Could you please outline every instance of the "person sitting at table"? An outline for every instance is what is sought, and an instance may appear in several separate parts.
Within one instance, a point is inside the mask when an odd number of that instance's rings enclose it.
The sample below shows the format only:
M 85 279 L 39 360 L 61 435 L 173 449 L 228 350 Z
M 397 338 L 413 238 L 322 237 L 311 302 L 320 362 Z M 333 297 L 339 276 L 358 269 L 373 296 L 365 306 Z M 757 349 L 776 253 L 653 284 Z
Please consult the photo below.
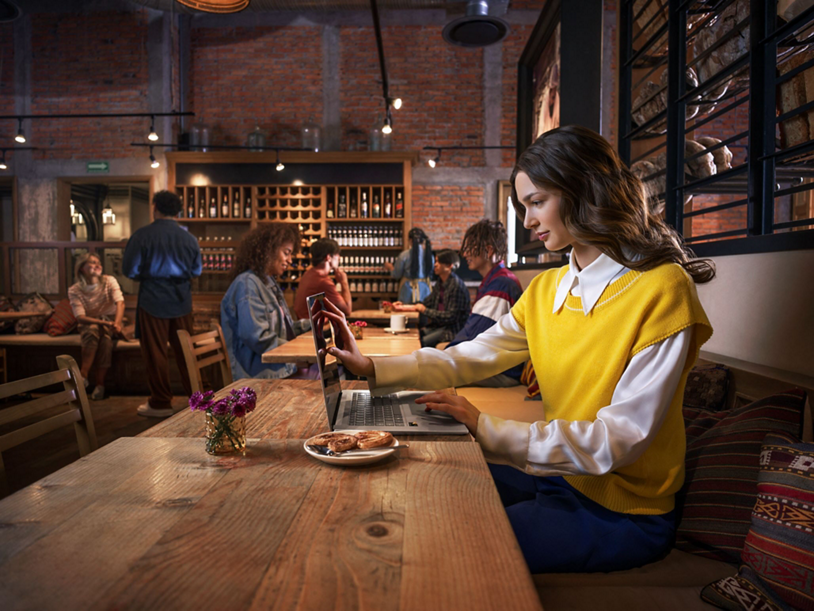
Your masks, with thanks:
M 311 264 L 300 279 L 295 298 L 294 309 L 299 319 L 307 319 L 309 315 L 306 301 L 308 296 L 323 292 L 326 298 L 339 308 L 346 316 L 350 316 L 352 311 L 352 296 L 350 291 L 346 272 L 340 268 L 340 247 L 337 241 L 329 238 L 322 238 L 310 244 Z M 330 278 L 330 273 L 334 274 L 335 282 Z
M 513 203 L 526 228 L 536 233 L 550 251 L 571 250 L 570 264 L 538 274 L 512 309 L 487 331 L 445 351 L 422 349 L 408 356 L 369 359 L 361 354 L 339 310 L 326 311 L 344 348 L 329 349 L 352 373 L 367 376 L 371 387 L 436 388 L 464 386 L 532 359 L 542 396 L 547 420 L 531 423 L 505 420 L 481 412 L 463 397 L 434 392 L 418 399 L 426 408 L 446 412 L 467 425 L 483 450 L 510 521 L 531 572 L 604 572 L 634 568 L 661 558 L 671 549 L 675 530 L 675 497 L 683 483 L 686 442 L 681 403 L 687 376 L 713 330 L 696 293 L 696 284 L 712 281 L 716 269 L 707 261 L 695 259 L 674 229 L 649 210 L 642 185 L 603 137 L 582 126 L 568 126 L 543 133 L 518 159 L 511 177 Z
M 398 311 L 416 311 L 420 313 L 419 326 L 421 347 L 435 347 L 438 343 L 450 341 L 465 325 L 471 309 L 469 293 L 462 279 L 453 272 L 460 266 L 459 256 L 455 251 L 448 249 L 438 251 L 433 271 L 438 277 L 431 294 L 420 303 L 412 305 L 395 302 L 392 306 Z
M 522 288 L 518 279 L 506 266 L 504 262 L 507 250 L 507 238 L 506 229 L 500 221 L 484 219 L 468 228 L 463 238 L 461 252 L 465 258 L 469 269 L 477 271 L 483 279 L 478 289 L 471 313 L 464 326 L 448 344 L 448 348 L 472 339 L 495 324 L 499 318 L 508 313 L 522 294 Z M 508 387 L 518 385 L 523 369 L 523 365 L 518 365 L 488 378 L 471 384 L 472 386 L 493 387 Z
M 260 226 L 244 235 L 237 250 L 231 273 L 232 283 L 221 301 L 221 322 L 228 351 L 233 378 L 283 378 L 295 376 L 299 367 L 294 363 L 262 363 L 262 354 L 310 329 L 309 320 L 293 320 L 281 289 L 275 278 L 281 276 L 291 264 L 293 255 L 299 251 L 300 236 L 295 224 L 270 223 Z
M 388 261 L 384 263 L 385 270 L 390 272 L 392 278 L 400 279 L 398 294 L 398 302 L 412 304 L 420 302 L 430 294 L 431 290 L 430 271 L 433 267 L 433 259 L 431 242 L 422 229 L 415 227 L 408 232 L 408 238 L 411 244 L 410 248 L 401 252 L 394 264 Z
M 124 298 L 119 284 L 115 277 L 102 273 L 101 261 L 96 254 L 86 253 L 78 257 L 75 266 L 75 277 L 77 281 L 68 289 L 68 296 L 74 316 L 77 320 L 81 346 L 81 363 L 80 370 L 85 387 L 89 386 L 88 376 L 95 362 L 95 386 L 90 396 L 91 400 L 101 400 L 105 398 L 105 377 L 111 364 L 114 334 L 121 333 L 125 306 Z

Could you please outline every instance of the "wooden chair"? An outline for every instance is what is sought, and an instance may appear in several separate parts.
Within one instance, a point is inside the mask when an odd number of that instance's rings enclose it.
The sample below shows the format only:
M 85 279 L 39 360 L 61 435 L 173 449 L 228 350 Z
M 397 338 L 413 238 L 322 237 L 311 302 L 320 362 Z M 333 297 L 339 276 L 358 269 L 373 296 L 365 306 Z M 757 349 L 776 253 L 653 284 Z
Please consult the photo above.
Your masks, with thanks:
M 7 381 L 7 368 L 6 353 L 5 348 L 0 348 L 0 384 L 5 384 Z
M 0 436 L 0 452 L 16 446 L 71 423 L 74 424 L 80 455 L 84 456 L 99 447 L 92 416 L 83 382 L 76 362 L 71 356 L 63 355 L 57 357 L 58 371 L 39 375 L 7 383 L 0 385 L 0 400 L 17 395 L 30 392 L 59 383 L 63 384 L 63 390 L 45 395 L 5 409 L 0 410 L 0 427 L 12 429 Z M 5 485 L 5 471 L 0 453 L 0 485 Z M 54 415 L 54 408 L 63 407 L 67 408 Z M 31 419 L 39 414 L 41 419 Z M 19 422 L 19 429 L 13 426 Z
M 219 362 L 223 386 L 231 384 L 233 380 L 226 345 L 221 326 L 215 324 L 213 330 L 192 336 L 184 329 L 177 330 L 182 349 L 185 362 L 189 373 L 192 392 L 204 392 L 201 374 L 202 368 Z

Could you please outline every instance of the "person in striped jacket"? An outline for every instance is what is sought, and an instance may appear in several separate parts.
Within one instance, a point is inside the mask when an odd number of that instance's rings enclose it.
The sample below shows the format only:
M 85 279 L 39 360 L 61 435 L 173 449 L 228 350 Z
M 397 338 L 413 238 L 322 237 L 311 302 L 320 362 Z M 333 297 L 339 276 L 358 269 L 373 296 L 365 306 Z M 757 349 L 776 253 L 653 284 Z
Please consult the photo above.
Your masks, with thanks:
M 484 219 L 468 228 L 463 238 L 461 250 L 469 268 L 478 272 L 483 278 L 478 290 L 471 312 L 464 327 L 455 336 L 447 348 L 472 339 L 495 324 L 499 318 L 508 313 L 523 292 L 518 278 L 506 267 L 504 260 L 507 252 L 507 233 L 503 224 L 499 221 Z M 505 387 L 519 385 L 523 366 L 519 365 L 470 385 L 489 387 Z

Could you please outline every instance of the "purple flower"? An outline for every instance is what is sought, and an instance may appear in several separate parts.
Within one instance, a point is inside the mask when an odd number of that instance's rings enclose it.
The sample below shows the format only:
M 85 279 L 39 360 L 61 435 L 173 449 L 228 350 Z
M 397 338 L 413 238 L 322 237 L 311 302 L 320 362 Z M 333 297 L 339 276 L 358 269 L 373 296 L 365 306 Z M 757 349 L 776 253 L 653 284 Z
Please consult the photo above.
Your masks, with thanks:
M 189 402 L 189 406 L 192 411 L 208 411 L 211 404 L 211 400 L 214 394 L 211 390 L 205 393 L 196 392 L 191 395 Z
M 256 393 L 251 387 L 244 387 L 242 388 L 233 390 L 225 397 L 217 401 L 213 401 L 214 394 L 211 390 L 205 393 L 195 392 L 190 398 L 189 403 L 191 411 L 204 411 L 209 414 L 216 417 L 221 417 L 229 415 L 236 417 L 243 417 L 248 413 L 254 410 L 256 406 Z

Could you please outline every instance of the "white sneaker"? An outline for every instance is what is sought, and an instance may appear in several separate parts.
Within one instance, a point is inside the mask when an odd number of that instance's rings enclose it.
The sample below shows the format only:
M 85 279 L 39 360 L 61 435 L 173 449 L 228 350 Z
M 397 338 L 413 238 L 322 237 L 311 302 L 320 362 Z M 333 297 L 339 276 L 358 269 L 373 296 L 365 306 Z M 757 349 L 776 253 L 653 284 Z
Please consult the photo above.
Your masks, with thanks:
M 145 417 L 164 418 L 174 415 L 174 411 L 170 408 L 158 409 L 151 407 L 149 401 L 137 407 L 137 414 Z
M 105 399 L 105 390 L 103 386 L 97 385 L 94 389 L 90 396 L 90 400 L 97 401 Z

